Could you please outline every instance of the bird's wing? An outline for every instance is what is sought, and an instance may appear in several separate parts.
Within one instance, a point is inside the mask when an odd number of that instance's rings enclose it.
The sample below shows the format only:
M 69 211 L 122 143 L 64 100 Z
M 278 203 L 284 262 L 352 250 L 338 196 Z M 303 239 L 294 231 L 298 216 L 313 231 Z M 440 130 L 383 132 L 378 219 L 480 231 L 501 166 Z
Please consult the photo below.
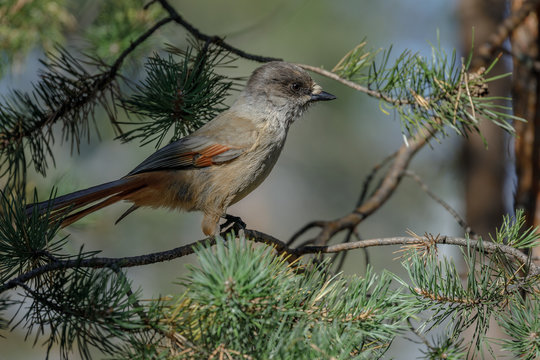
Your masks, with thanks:
M 176 170 L 201 168 L 234 160 L 249 148 L 255 141 L 257 135 L 251 121 L 236 117 L 231 119 L 229 115 L 225 114 L 208 123 L 193 134 L 172 143 L 160 149 L 150 156 L 127 175 L 132 175 L 146 172 L 164 170 Z
M 176 170 L 205 167 L 230 161 L 234 159 L 243 153 L 245 149 L 217 143 L 207 138 L 196 136 L 182 139 L 172 143 L 155 152 L 135 168 L 128 175 L 161 170 Z

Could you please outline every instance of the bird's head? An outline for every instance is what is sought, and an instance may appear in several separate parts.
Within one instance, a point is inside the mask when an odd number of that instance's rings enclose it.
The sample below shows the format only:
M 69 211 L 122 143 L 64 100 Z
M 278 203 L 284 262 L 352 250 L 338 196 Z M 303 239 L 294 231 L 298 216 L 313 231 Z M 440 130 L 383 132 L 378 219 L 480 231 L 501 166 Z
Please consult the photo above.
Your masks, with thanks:
M 299 66 L 290 63 L 277 61 L 265 64 L 255 70 L 249 79 L 244 93 L 258 106 L 265 107 L 267 111 L 269 110 L 277 114 L 289 123 L 293 121 L 303 113 L 309 105 L 315 102 L 335 99 L 335 96 L 322 90 L 321 86 L 315 83 L 308 73 Z

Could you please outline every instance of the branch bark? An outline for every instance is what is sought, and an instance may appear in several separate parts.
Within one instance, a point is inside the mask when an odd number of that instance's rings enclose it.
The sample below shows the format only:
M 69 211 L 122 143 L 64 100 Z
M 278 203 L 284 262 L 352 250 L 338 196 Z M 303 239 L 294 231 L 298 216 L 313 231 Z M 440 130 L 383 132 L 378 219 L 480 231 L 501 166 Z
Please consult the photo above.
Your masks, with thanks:
M 304 255 L 326 253 L 338 253 L 352 250 L 378 246 L 401 245 L 411 245 L 424 244 L 428 242 L 466 247 L 470 247 L 488 253 L 499 251 L 515 260 L 522 266 L 529 269 L 529 276 L 540 276 L 540 266 L 531 263 L 529 257 L 519 250 L 507 245 L 494 243 L 494 242 L 447 236 L 429 237 L 397 237 L 369 239 L 334 245 L 310 246 L 301 246 L 297 248 L 291 248 L 284 242 L 272 236 L 256 230 L 245 229 L 245 237 L 251 241 L 263 243 L 274 247 L 278 254 L 288 257 L 291 262 Z M 210 246 L 216 244 L 216 239 L 207 238 L 169 250 L 136 256 L 119 258 L 97 257 L 67 260 L 56 260 L 26 272 L 0 285 L 0 294 L 16 287 L 46 273 L 75 268 L 110 268 L 114 269 L 132 267 L 167 261 L 193 254 L 196 248 L 203 244 Z

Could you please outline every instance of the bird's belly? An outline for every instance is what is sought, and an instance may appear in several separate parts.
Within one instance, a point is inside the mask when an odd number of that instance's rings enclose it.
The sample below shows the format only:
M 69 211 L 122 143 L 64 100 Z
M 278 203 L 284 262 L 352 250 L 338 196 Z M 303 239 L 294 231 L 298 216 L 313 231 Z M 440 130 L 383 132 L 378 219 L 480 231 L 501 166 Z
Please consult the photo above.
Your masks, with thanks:
M 245 159 L 247 160 L 238 163 L 238 177 L 231 181 L 235 182 L 229 198 L 230 204 L 234 204 L 242 199 L 261 184 L 268 176 L 276 163 L 281 151 L 280 148 L 270 152 L 271 155 L 266 157 L 261 154 L 254 153 Z

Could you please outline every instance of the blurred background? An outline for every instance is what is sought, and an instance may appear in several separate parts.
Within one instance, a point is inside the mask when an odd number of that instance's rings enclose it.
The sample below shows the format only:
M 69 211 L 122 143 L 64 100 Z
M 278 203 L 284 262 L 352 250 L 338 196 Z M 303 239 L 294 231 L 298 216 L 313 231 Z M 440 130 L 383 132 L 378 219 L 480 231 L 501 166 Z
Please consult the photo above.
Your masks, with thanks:
M 465 22 L 465 15 L 476 1 L 410 0 L 390 1 L 324 0 L 287 0 L 256 2 L 248 0 L 171 1 L 182 16 L 206 34 L 224 36 L 229 43 L 248 52 L 331 69 L 347 52 L 365 39 L 372 49 L 393 47 L 394 57 L 406 49 L 430 57 L 431 45 L 438 42 L 448 54 L 456 49 L 459 56 L 466 56 L 461 49 L 469 49 L 471 21 Z M 393 114 L 387 115 L 380 111 L 378 101 L 333 81 L 313 75 L 325 90 L 337 96 L 337 101 L 318 104 L 293 125 L 281 157 L 270 176 L 256 191 L 229 209 L 229 213 L 241 217 L 248 226 L 284 240 L 309 221 L 334 219 L 351 211 L 355 206 L 364 179 L 375 165 L 403 144 L 400 123 Z M 115 226 L 114 222 L 129 205 L 118 204 L 95 213 L 65 230 L 69 235 L 71 251 L 76 252 L 82 246 L 87 250 L 101 250 L 101 256 L 114 257 L 136 255 L 169 249 L 203 238 L 200 228 L 201 214 L 140 209 Z M 46 198 L 55 185 L 61 194 L 116 179 L 124 175 L 155 150 L 152 144 L 142 147 L 136 142 L 124 144 L 114 139 L 114 134 L 105 115 L 96 115 L 101 140 L 94 133 L 89 144 L 83 142 L 79 154 L 58 140 L 54 146 L 57 167 L 50 168 L 46 178 L 32 172 L 29 187 L 37 187 L 41 198 Z M 432 200 L 410 179 L 404 179 L 395 195 L 378 211 L 360 225 L 359 232 L 363 239 L 406 235 L 408 228 L 418 234 L 431 233 L 459 236 L 464 234 L 451 216 Z M 422 177 L 431 189 L 464 216 L 466 212 L 466 172 L 462 140 L 451 135 L 423 149 L 412 163 L 411 169 Z M 166 263 L 127 269 L 135 286 L 141 288 L 146 297 L 153 298 L 182 291 L 174 282 L 184 274 L 187 264 L 197 262 L 194 257 L 185 257 Z M 107 1 L 71 1 L 62 2 L 69 14 L 65 46 L 84 46 L 86 40 L 80 34 L 104 11 Z M 30 90 L 32 82 L 38 81 L 38 59 L 44 56 L 43 47 L 34 47 L 26 57 L 17 60 L 0 81 L 0 94 L 7 94 L 11 89 Z M 32 348 L 32 340 L 24 342 L 24 333 L 17 329 L 0 339 L 0 359 L 43 359 L 45 353 L 39 342 Z M 369 248 L 370 263 L 378 273 L 386 269 L 403 276 L 396 247 Z M 186 47 L 186 30 L 170 23 L 150 45 L 152 51 L 161 51 L 166 43 Z M 399 339 L 390 348 L 387 358 L 412 359 L 420 355 L 419 344 Z M 346 274 L 363 274 L 366 266 L 363 251 L 349 253 L 343 269 Z M 259 64 L 245 60 L 239 60 L 223 74 L 247 77 Z M 142 59 L 134 56 L 129 66 L 133 73 L 141 69 Z M 507 139 L 500 142 L 504 157 L 508 152 Z M 115 48 L 100 49 L 114 58 Z M 229 104 L 238 94 L 233 92 Z

